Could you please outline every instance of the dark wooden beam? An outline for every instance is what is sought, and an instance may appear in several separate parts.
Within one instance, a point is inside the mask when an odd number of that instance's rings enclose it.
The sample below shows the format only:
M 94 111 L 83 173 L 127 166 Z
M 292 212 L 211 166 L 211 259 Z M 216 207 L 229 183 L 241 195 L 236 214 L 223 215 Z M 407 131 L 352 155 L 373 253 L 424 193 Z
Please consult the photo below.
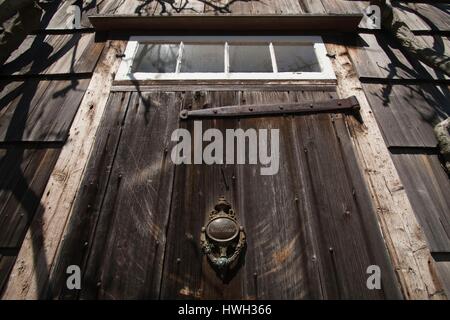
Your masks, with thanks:
M 88 18 L 97 32 L 134 33 L 147 32 L 163 34 L 177 33 L 179 34 L 238 33 L 242 34 L 247 33 L 276 33 L 280 32 L 287 33 L 322 32 L 357 32 L 357 28 L 363 16 L 362 14 L 303 14 L 299 15 L 225 15 L 213 16 L 201 15 L 155 16 L 121 15 L 93 15 Z

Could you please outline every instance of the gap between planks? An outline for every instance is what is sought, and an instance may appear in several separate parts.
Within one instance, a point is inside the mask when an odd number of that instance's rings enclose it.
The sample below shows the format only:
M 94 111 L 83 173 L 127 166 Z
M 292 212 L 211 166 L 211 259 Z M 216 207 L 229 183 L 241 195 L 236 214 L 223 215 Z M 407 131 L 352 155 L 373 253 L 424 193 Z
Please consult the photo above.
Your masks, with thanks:
M 423 231 L 419 224 L 390 155 L 372 111 L 345 46 L 330 44 L 326 46 L 330 53 L 336 54 L 336 58 L 332 62 L 338 81 L 337 91 L 343 97 L 356 95 L 361 107 L 360 113 L 364 124 L 349 125 L 356 153 L 365 175 L 376 210 L 378 220 L 393 266 L 406 299 L 447 299 L 437 275 L 435 263 L 432 257 Z
M 38 299 L 46 286 L 68 221 L 71 213 L 73 203 L 94 143 L 95 135 L 104 111 L 112 84 L 113 77 L 121 60 L 116 58 L 116 54 L 122 52 L 125 47 L 125 42 L 119 41 L 113 41 L 106 44 L 104 53 L 97 65 L 90 83 L 79 108 L 70 131 L 69 139 L 64 146 L 46 187 L 41 203 L 44 212 L 37 212 L 27 233 L 1 299 Z M 38 235 L 30 233 L 34 224 L 42 224 L 43 234 Z M 35 237 L 42 237 L 42 246 L 34 247 Z

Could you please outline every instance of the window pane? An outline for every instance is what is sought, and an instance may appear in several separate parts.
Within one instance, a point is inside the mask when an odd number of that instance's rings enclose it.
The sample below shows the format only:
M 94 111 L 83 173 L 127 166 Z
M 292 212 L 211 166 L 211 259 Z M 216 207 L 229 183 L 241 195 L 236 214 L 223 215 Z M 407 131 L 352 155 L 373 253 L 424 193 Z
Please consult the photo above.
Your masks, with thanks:
M 231 44 L 229 47 L 230 72 L 273 72 L 272 64 L 271 61 L 269 45 L 267 44 Z
M 312 44 L 302 44 L 294 45 L 274 44 L 275 57 L 277 62 L 278 72 L 321 72 L 320 66 Z
M 132 72 L 164 73 L 171 73 L 175 72 L 176 68 L 179 46 L 178 44 L 140 44 L 137 51 L 132 67 Z
M 180 72 L 217 72 L 224 73 L 224 44 L 184 44 L 181 66 Z

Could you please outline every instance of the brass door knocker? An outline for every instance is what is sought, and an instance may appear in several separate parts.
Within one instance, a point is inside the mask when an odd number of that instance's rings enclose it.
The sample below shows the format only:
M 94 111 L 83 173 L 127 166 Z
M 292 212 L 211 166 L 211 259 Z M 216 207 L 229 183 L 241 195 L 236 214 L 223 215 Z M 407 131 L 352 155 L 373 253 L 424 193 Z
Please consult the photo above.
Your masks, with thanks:
M 244 229 L 238 222 L 234 211 L 231 206 L 224 197 L 220 197 L 212 212 L 210 213 L 208 223 L 202 228 L 200 240 L 203 253 L 206 255 L 214 267 L 215 266 L 223 276 L 226 271 L 238 258 L 246 244 L 246 238 Z

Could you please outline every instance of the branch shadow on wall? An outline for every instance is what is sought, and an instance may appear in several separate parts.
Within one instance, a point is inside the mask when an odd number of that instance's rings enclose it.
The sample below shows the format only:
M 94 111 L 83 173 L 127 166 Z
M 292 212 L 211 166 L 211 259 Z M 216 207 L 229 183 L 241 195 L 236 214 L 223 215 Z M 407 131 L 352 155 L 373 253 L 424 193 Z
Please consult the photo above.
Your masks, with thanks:
M 159 15 L 168 15 L 184 13 L 184 14 L 191 13 L 193 14 L 207 12 L 211 12 L 217 14 L 226 14 L 232 13 L 232 5 L 238 2 L 245 2 L 247 3 L 259 1 L 260 0 L 233 0 L 225 1 L 203 0 L 192 1 L 188 0 L 177 1 L 173 0 L 140 0 L 142 3 L 135 8 L 135 13 L 141 15 L 149 15 L 154 14 L 155 8 L 158 7 Z M 204 5 L 200 10 L 199 6 L 194 5 L 194 3 L 200 3 Z
M 44 166 L 45 172 L 25 172 L 26 168 L 23 164 L 28 161 L 29 153 L 33 153 L 32 157 L 47 157 L 38 151 L 44 149 L 61 148 L 62 144 L 42 144 L 38 141 L 24 143 L 22 138 L 26 132 L 34 124 L 28 123 L 28 116 L 33 110 L 37 102 L 33 100 L 45 78 L 38 76 L 49 66 L 55 63 L 68 52 L 72 51 L 70 67 L 70 72 L 74 72 L 74 66 L 80 34 L 72 34 L 68 42 L 55 52 L 53 47 L 45 42 L 46 35 L 37 33 L 28 49 L 18 55 L 15 59 L 11 59 L 0 68 L 2 75 L 9 75 L 28 67 L 25 76 L 18 76 L 14 81 L 21 84 L 11 87 L 11 76 L 6 76 L 6 80 L 0 81 L 0 111 L 8 107 L 14 109 L 7 112 L 3 117 L 9 116 L 5 122 L 6 128 L 2 130 L 3 138 L 0 142 L 0 147 L 4 152 L 0 160 L 0 166 L 9 168 L 7 174 L 12 180 L 0 182 L 0 195 L 11 194 L 11 204 L 17 203 L 13 214 L 21 214 L 26 221 L 27 227 L 18 231 L 17 237 L 23 239 L 28 229 L 30 233 L 33 258 L 33 265 L 36 277 L 37 298 L 45 297 L 44 289 L 53 286 L 49 283 L 50 269 L 50 263 L 47 259 L 44 246 L 44 233 L 42 219 L 42 215 L 45 211 L 41 198 L 46 182 L 38 192 L 33 184 L 33 175 L 49 176 L 56 162 L 57 155 L 51 159 L 49 166 Z M 61 4 L 57 0 L 44 5 L 40 24 L 40 28 L 45 28 L 49 23 Z M 52 93 L 53 97 L 65 96 L 70 90 L 77 90 L 80 81 L 75 77 L 71 77 L 70 84 L 66 87 Z M 18 255 L 22 241 L 18 241 L 17 246 L 8 251 L 8 254 L 13 256 Z M 37 119 L 43 116 L 43 110 L 37 113 Z M 30 78 L 26 74 L 37 75 Z M 1 295 L 5 288 L 0 288 Z

